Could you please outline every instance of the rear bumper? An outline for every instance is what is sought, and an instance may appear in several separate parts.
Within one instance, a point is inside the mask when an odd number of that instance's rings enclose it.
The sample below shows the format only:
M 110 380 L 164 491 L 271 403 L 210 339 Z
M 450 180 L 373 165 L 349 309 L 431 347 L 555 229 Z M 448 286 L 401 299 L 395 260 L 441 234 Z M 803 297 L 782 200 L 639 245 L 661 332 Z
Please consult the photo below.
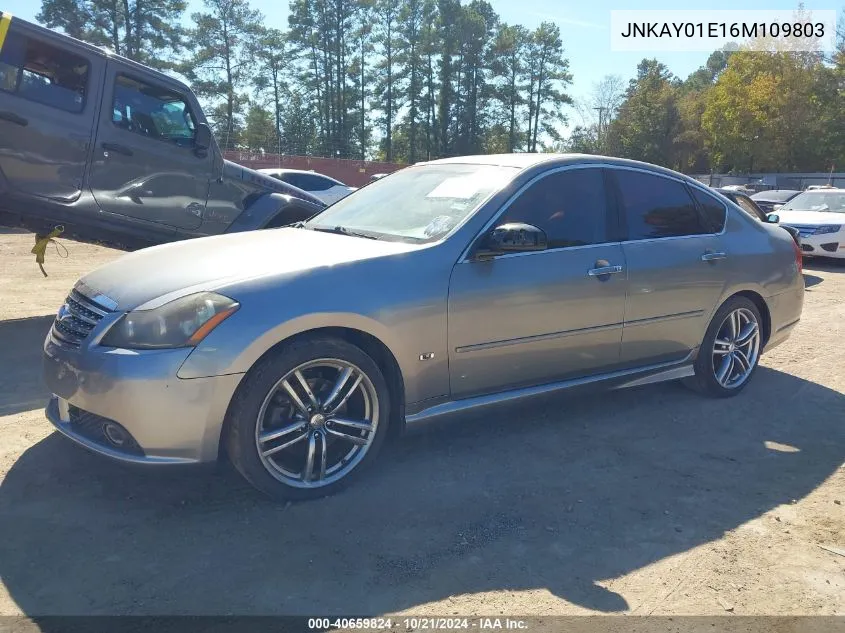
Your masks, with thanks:
M 802 280 L 801 286 L 770 297 L 766 300 L 769 309 L 771 330 L 764 352 L 768 351 L 787 340 L 800 321 L 803 308 L 804 294 L 804 285 Z

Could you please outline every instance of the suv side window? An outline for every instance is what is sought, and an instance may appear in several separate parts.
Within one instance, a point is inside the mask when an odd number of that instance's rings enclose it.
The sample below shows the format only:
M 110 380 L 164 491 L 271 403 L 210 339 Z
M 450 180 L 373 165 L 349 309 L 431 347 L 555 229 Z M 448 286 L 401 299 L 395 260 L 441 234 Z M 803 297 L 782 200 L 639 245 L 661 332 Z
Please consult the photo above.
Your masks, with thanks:
M 338 184 L 328 178 L 314 174 L 310 174 L 305 176 L 309 191 L 325 191 Z
M 28 100 L 73 113 L 81 113 L 84 107 L 89 74 L 89 64 L 84 58 L 69 52 L 10 31 L 0 54 L 0 90 L 11 93 Z
M 288 173 L 282 172 L 277 178 L 295 187 L 308 191 L 307 182 L 303 179 L 303 175 L 298 173 Z
M 614 172 L 621 196 L 621 205 L 627 225 L 628 240 L 635 240 L 703 234 L 710 232 L 703 225 L 692 199 L 683 183 L 663 176 L 633 170 L 615 169 Z
M 508 207 L 496 224 L 517 222 L 531 224 L 546 232 L 549 249 L 602 243 L 607 241 L 607 212 L 606 195 L 603 174 L 601 168 L 586 168 L 560 171 L 543 177 L 528 188 Z
M 112 120 L 115 125 L 123 129 L 151 138 L 187 147 L 193 146 L 196 126 L 196 119 L 186 101 L 176 92 L 119 74 L 115 81 L 113 97 Z
M 315 174 L 295 173 L 283 173 L 280 179 L 294 186 L 307 191 L 325 191 L 337 184 L 327 178 Z
M 695 187 L 691 187 L 690 189 L 694 198 L 697 201 L 710 228 L 711 232 L 715 233 L 719 233 L 723 230 L 726 219 L 726 206 L 716 198 Z

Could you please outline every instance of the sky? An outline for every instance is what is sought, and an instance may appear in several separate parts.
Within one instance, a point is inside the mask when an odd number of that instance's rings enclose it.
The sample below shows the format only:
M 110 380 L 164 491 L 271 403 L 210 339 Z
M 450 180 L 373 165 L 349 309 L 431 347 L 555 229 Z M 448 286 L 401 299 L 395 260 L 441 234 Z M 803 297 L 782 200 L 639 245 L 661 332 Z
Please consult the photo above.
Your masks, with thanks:
M 622 0 L 585 0 L 570 3 L 552 0 L 488 0 L 504 22 L 534 28 L 544 21 L 553 21 L 559 26 L 574 82 L 567 91 L 575 99 L 587 99 L 595 84 L 608 74 L 621 75 L 625 81 L 634 75 L 638 62 L 645 57 L 655 57 L 666 65 L 674 75 L 684 78 L 703 64 L 709 55 L 705 52 L 679 52 L 656 54 L 637 52 L 611 52 L 610 47 L 610 11 L 622 9 L 723 9 L 795 10 L 798 5 L 797 0 L 708 0 L 705 7 L 700 1 L 693 2 L 680 0 L 654 0 L 634 3 Z M 288 7 L 285 0 L 251 0 L 250 5 L 265 14 L 265 25 L 287 30 Z M 0 0 L 0 8 L 24 19 L 33 20 L 40 8 L 39 0 Z M 806 8 L 813 10 L 829 9 L 842 11 L 843 0 L 821 0 L 821 2 L 805 1 Z M 189 0 L 189 13 L 203 9 L 201 0 Z M 576 112 L 569 110 L 570 126 L 580 123 Z

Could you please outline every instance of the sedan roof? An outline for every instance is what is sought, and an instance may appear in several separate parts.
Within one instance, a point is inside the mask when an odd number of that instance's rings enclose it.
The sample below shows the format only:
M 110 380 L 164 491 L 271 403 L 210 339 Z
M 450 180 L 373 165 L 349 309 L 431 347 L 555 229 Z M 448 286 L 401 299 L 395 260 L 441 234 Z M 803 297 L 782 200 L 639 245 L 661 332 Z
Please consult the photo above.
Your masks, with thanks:
M 510 154 L 472 155 L 445 158 L 417 163 L 417 165 L 460 164 L 468 164 L 513 167 L 524 170 L 540 165 L 548 166 L 557 165 L 577 164 L 581 163 L 588 164 L 596 163 L 632 167 L 682 178 L 692 181 L 689 177 L 667 168 L 644 162 L 601 155 L 570 153 L 514 153 Z M 696 181 L 701 186 L 705 186 Z
M 790 198 L 802 193 L 798 190 L 780 189 L 771 190 L 763 191 L 754 194 L 750 197 L 755 200 L 780 202 L 789 200 Z

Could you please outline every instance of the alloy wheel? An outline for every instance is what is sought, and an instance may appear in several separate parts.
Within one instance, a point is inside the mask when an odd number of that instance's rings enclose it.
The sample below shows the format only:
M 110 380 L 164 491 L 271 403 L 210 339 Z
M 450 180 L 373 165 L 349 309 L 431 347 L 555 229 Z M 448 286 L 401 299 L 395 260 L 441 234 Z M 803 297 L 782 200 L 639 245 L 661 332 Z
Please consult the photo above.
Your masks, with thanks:
M 262 464 L 273 477 L 288 485 L 299 488 L 313 488 L 325 486 L 341 479 L 354 469 L 367 453 L 376 435 L 379 416 L 379 404 L 376 390 L 368 376 L 352 363 L 337 359 L 320 359 L 303 363 L 289 372 L 271 388 L 260 408 L 255 429 L 255 444 Z
M 757 316 L 748 308 L 737 308 L 728 314 L 718 329 L 712 350 L 714 374 L 718 384 L 727 389 L 735 389 L 745 383 L 751 375 L 758 359 L 760 348 L 760 327 Z

